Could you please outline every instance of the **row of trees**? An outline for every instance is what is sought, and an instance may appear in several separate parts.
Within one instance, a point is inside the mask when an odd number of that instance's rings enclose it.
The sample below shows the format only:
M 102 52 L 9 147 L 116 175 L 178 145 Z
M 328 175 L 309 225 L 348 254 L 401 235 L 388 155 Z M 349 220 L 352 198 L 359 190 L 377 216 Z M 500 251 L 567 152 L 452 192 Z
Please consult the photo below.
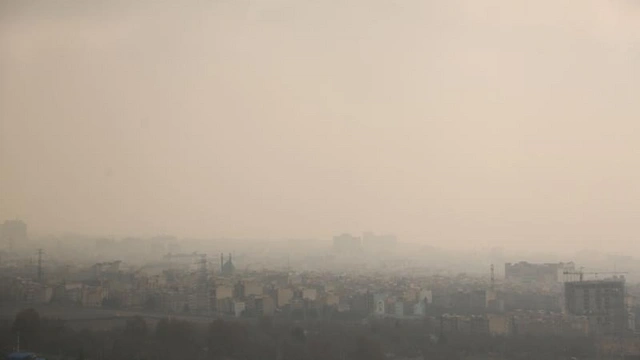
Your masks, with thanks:
M 140 316 L 129 318 L 123 327 L 100 331 L 82 330 L 75 330 L 63 321 L 41 317 L 35 309 L 25 309 L 18 314 L 12 324 L 4 324 L 0 330 L 0 348 L 3 353 L 8 353 L 14 350 L 19 336 L 21 349 L 42 353 L 50 357 L 58 357 L 66 359 L 108 359 L 112 360 L 149 359 L 169 360 L 178 359 L 284 359 L 333 359 L 333 353 L 338 353 L 337 349 L 332 349 L 329 342 L 317 334 L 310 336 L 302 327 L 283 324 L 275 324 L 271 318 L 262 318 L 256 323 L 216 320 L 205 326 L 171 318 L 162 319 L 152 326 Z M 363 338 L 354 339 L 350 359 L 384 359 L 378 342 Z
M 157 360 L 190 359 L 215 360 L 219 359 L 266 360 L 379 360 L 387 358 L 385 353 L 392 353 L 407 357 L 430 359 L 462 359 L 474 356 L 502 356 L 507 358 L 528 359 L 552 358 L 556 359 L 583 358 L 593 356 L 596 352 L 594 342 L 587 338 L 538 337 L 492 337 L 487 335 L 453 334 L 442 336 L 425 324 L 380 321 L 366 324 L 362 323 L 319 322 L 300 324 L 266 318 L 262 318 L 256 322 L 215 320 L 207 325 L 197 324 L 175 319 L 163 319 L 152 324 L 139 317 L 130 317 L 122 327 L 96 331 L 85 330 L 75 330 L 63 321 L 41 317 L 36 310 L 28 309 L 19 313 L 14 321 L 0 326 L 0 349 L 6 353 L 12 351 L 19 333 L 22 348 L 42 353 L 52 358 L 58 356 L 63 359 Z

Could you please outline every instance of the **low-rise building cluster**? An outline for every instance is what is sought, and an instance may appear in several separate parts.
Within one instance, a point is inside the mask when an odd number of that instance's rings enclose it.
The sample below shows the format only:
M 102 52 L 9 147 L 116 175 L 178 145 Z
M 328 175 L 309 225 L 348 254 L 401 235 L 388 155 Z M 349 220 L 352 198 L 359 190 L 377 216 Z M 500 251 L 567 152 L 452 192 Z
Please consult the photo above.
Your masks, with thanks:
M 28 304 L 55 304 L 88 308 L 121 309 L 169 314 L 185 314 L 216 317 L 252 317 L 273 316 L 294 319 L 317 319 L 343 321 L 360 321 L 373 318 L 387 318 L 401 321 L 428 320 L 442 332 L 483 333 L 497 335 L 520 333 L 540 334 L 544 333 L 585 334 L 612 329 L 619 331 L 635 331 L 635 316 L 631 310 L 633 296 L 625 292 L 624 282 L 610 288 L 587 281 L 572 285 L 563 284 L 558 274 L 566 265 L 543 264 L 538 272 L 533 264 L 518 263 L 519 269 L 505 280 L 465 275 L 400 275 L 381 272 L 374 273 L 300 272 L 278 270 L 240 271 L 231 254 L 212 262 L 204 253 L 166 254 L 158 261 L 141 266 L 132 266 L 120 261 L 102 262 L 90 265 L 69 265 L 47 269 L 46 276 L 38 281 L 35 276 L 28 276 L 34 269 L 25 267 L 22 272 L 15 266 L 4 273 L 0 280 L 1 301 Z M 611 300 L 616 302 L 616 313 L 610 318 L 606 308 Z M 593 294 L 586 300 L 591 287 L 593 283 Z M 613 292 L 623 292 L 617 297 L 612 297 Z M 567 299 L 565 287 L 571 290 Z M 599 309 L 598 318 L 592 312 Z

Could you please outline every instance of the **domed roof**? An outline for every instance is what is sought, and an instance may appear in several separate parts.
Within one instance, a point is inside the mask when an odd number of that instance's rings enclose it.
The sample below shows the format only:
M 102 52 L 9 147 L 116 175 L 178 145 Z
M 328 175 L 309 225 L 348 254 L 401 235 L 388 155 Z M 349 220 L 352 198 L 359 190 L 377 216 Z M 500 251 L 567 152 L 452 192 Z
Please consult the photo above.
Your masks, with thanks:
M 225 275 L 230 275 L 234 273 L 235 271 L 235 267 L 232 261 L 231 255 L 230 253 L 228 259 L 222 266 L 222 273 Z

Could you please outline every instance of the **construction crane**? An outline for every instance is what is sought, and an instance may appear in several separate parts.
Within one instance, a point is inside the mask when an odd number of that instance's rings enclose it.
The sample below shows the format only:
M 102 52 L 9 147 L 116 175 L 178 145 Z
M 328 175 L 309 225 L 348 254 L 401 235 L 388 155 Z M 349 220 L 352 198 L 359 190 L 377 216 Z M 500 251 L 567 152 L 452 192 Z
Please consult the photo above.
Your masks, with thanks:
M 628 272 L 611 271 L 591 272 L 584 272 L 582 267 L 577 271 L 572 271 L 566 270 L 562 273 L 566 276 L 565 277 L 569 275 L 578 275 L 579 277 L 579 281 L 583 281 L 584 279 L 584 275 L 593 275 L 597 278 L 599 274 L 606 274 L 615 275 L 628 274 Z

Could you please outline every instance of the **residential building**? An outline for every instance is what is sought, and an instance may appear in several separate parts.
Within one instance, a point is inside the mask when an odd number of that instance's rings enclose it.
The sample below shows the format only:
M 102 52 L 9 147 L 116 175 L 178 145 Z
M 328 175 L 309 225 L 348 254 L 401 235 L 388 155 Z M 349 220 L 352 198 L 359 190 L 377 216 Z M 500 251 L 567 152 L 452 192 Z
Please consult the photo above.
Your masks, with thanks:
M 219 285 L 214 288 L 214 290 L 215 298 L 218 299 L 233 298 L 234 292 L 234 288 L 230 286 Z
M 255 301 L 255 311 L 257 316 L 270 316 L 274 314 L 276 309 L 275 302 L 273 298 L 269 296 L 263 296 L 259 297 L 256 297 L 254 301 Z
M 386 304 L 388 296 L 387 294 L 381 293 L 379 294 L 374 294 L 373 296 L 373 300 L 374 308 L 373 313 L 378 316 L 384 316 L 386 313 L 387 308 Z
M 262 284 L 258 282 L 254 281 L 248 281 L 244 282 L 244 295 L 245 297 L 250 296 L 256 296 L 263 295 L 264 291 L 264 288 Z
M 625 303 L 625 282 L 623 277 L 616 277 L 612 279 L 585 281 L 577 281 L 565 283 L 565 310 L 568 314 L 587 317 L 591 331 L 598 334 L 614 334 L 619 335 L 629 330 L 629 320 L 630 314 Z
M 280 308 L 284 307 L 286 305 L 290 304 L 292 299 L 293 299 L 293 290 L 289 288 L 279 288 L 275 290 L 276 304 L 279 309 Z
M 509 334 L 510 325 L 509 318 L 504 315 L 488 315 L 488 321 L 489 333 L 492 335 L 498 335 L 503 336 Z
M 87 307 L 101 307 L 103 302 L 107 297 L 107 292 L 105 288 L 101 286 L 89 286 L 85 285 L 80 289 L 82 289 L 81 296 L 81 300 L 82 306 Z
M 244 312 L 246 308 L 246 306 L 245 302 L 241 301 L 236 301 L 232 302 L 232 314 L 236 317 L 240 317 Z
M 317 298 L 317 290 L 312 288 L 306 288 L 302 290 L 302 298 L 306 300 L 310 300 L 315 301 Z

